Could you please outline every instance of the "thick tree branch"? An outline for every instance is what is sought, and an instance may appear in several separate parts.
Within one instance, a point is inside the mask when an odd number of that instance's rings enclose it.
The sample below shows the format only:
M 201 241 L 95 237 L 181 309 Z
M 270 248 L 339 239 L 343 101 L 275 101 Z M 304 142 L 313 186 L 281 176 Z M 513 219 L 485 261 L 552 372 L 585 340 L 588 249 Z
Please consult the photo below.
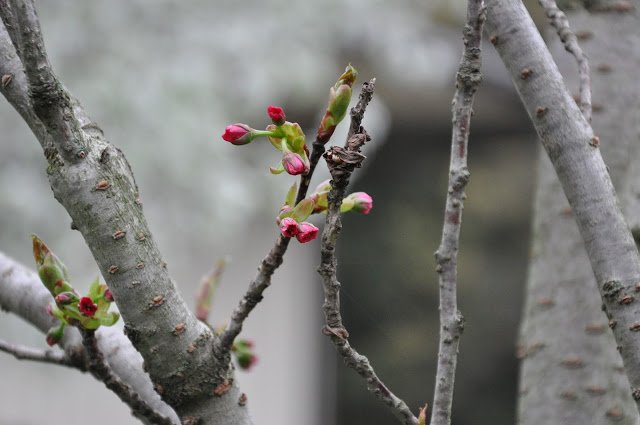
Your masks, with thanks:
M 321 261 L 318 271 L 322 278 L 325 297 L 323 308 L 326 322 L 322 332 L 329 337 L 347 365 L 358 373 L 367 383 L 368 390 L 389 407 L 393 414 L 405 425 L 413 425 L 419 422 L 406 404 L 388 389 L 376 374 L 368 359 L 351 347 L 348 341 L 348 333 L 343 324 L 340 309 L 340 298 L 339 294 L 340 284 L 337 279 L 337 261 L 335 257 L 335 249 L 341 228 L 340 209 L 351 174 L 355 168 L 359 167 L 364 158 L 360 151 L 361 146 L 370 138 L 359 124 L 375 88 L 375 78 L 364 85 L 358 106 L 352 110 L 352 115 L 358 119 L 358 132 L 349 137 L 344 148 L 333 146 L 324 154 L 332 177 L 331 184 L 332 188 L 328 196 L 328 206 L 326 222 L 321 239 Z
M 51 296 L 40 281 L 38 275 L 0 252 L 0 308 L 21 317 L 39 330 L 44 334 L 58 323 L 46 311 L 47 306 L 52 300 Z M 155 410 L 166 416 L 173 418 L 174 422 L 179 422 L 172 409 L 162 401 L 154 389 L 149 377 L 143 370 L 143 363 L 139 353 L 134 349 L 130 342 L 119 329 L 102 327 L 96 334 L 99 348 L 113 371 L 121 380 L 125 382 L 148 404 Z M 67 327 L 63 338 L 59 344 L 64 350 L 64 355 L 71 365 L 84 370 L 87 361 L 79 332 L 75 328 Z
M 640 305 L 635 298 L 636 285 L 640 280 L 640 260 L 636 246 L 617 202 L 615 192 L 598 148 L 599 141 L 565 86 L 555 63 L 521 1 L 489 0 L 488 5 L 487 32 L 512 76 L 515 85 L 554 167 L 574 213 L 596 278 L 605 309 L 610 318 L 614 333 L 636 399 L 640 401 L 640 340 L 637 333 L 640 329 Z M 531 71 L 526 79 L 521 77 L 524 69 Z
M 7 15 L 6 9 L 0 9 L 5 25 L 17 22 L 21 40 L 14 39 L 13 44 L 18 48 L 29 87 L 28 91 L 35 115 L 23 114 L 44 148 L 49 165 L 47 170 L 54 195 L 70 214 L 73 228 L 81 231 L 115 298 L 124 321 L 127 335 L 142 356 L 156 389 L 180 416 L 209 423 L 216 421 L 232 424 L 250 424 L 247 409 L 237 403 L 239 393 L 235 385 L 218 397 L 211 397 L 213 390 L 222 384 L 233 382 L 233 370 L 229 366 L 229 356 L 216 355 L 210 343 L 213 333 L 192 314 L 179 294 L 148 228 L 131 168 L 123 153 L 105 140 L 102 132 L 77 101 L 70 96 L 52 72 L 46 54 L 32 0 L 12 0 L 12 16 Z M 39 123 L 45 126 L 46 132 L 37 131 Z
M 463 32 L 464 50 L 457 74 L 456 89 L 453 100 L 453 122 L 449 178 L 441 243 L 435 254 L 439 277 L 440 299 L 440 333 L 438 359 L 431 424 L 436 425 L 450 425 L 459 342 L 464 327 L 464 320 L 457 307 L 457 260 L 464 199 L 466 198 L 464 191 L 470 176 L 467 166 L 468 142 L 474 95 L 481 82 L 481 59 L 480 52 L 483 25 L 485 20 L 485 7 L 482 0 L 468 0 L 467 21 Z
M 2 351 L 12 355 L 19 360 L 27 360 L 53 364 L 76 368 L 78 368 L 83 363 L 75 361 L 68 356 L 64 351 L 51 349 L 43 350 L 17 344 L 13 344 L 0 339 L 0 351 Z
M 576 36 L 570 27 L 567 17 L 557 6 L 555 0 L 538 0 L 540 5 L 544 8 L 546 14 L 551 24 L 556 30 L 566 50 L 574 56 L 578 66 L 579 82 L 579 102 L 580 109 L 588 122 L 590 122 L 592 113 L 590 70 L 588 58 L 584 53 L 579 44 Z

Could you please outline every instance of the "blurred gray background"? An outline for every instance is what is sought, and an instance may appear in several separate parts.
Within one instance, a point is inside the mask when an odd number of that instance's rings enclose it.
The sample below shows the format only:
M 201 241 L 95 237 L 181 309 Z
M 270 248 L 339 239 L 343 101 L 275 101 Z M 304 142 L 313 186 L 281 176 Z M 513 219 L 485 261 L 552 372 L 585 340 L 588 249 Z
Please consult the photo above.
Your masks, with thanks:
M 299 121 L 311 140 L 326 102 L 328 90 L 349 61 L 360 71 L 358 83 L 377 76 L 377 90 L 364 124 L 373 137 L 365 167 L 355 174 L 351 189 L 372 194 L 375 207 L 369 216 L 346 215 L 340 250 L 344 318 L 354 346 L 369 357 L 382 379 L 415 410 L 432 397 L 437 341 L 437 283 L 432 255 L 439 243 L 447 174 L 453 82 L 461 51 L 461 34 L 466 4 L 463 0 L 398 1 L 292 1 L 42 0 L 37 3 L 49 56 L 61 79 L 103 129 L 108 139 L 124 151 L 134 169 L 150 225 L 184 297 L 191 302 L 199 279 L 217 258 L 228 255 L 232 258 L 215 301 L 212 322 L 224 323 L 278 233 L 273 221 L 292 179 L 286 175 L 272 176 L 268 170 L 280 157 L 264 140 L 241 148 L 223 142 L 220 136 L 228 123 L 244 122 L 258 128 L 267 124 L 266 105 L 283 105 L 290 121 Z M 454 410 L 455 424 L 509 424 L 514 422 L 517 369 L 514 351 L 527 260 L 529 219 L 536 141 L 504 68 L 489 44 L 484 47 L 484 83 L 477 97 L 470 144 L 471 174 L 461 240 L 459 305 L 468 322 L 462 341 Z M 243 336 L 255 340 L 259 363 L 250 373 L 238 373 L 256 424 L 394 424 L 394 419 L 365 389 L 364 383 L 337 358 L 329 341 L 320 334 L 322 294 L 316 271 L 320 245 L 315 241 L 306 245 L 293 244 L 265 299 L 248 320 Z M 66 261 L 76 286 L 85 289 L 98 271 L 79 233 L 69 229 L 70 219 L 48 189 L 43 152 L 16 113 L 0 100 L 0 250 L 31 266 L 29 233 L 37 233 Z M 90 414 L 92 425 L 137 423 L 119 401 L 92 378 L 71 370 L 23 362 L 0 353 L 0 425 L 81 424 Z M 0 338 L 45 348 L 44 338 L 17 318 L 0 311 Z M 332 141 L 344 142 L 344 123 Z M 327 177 L 324 170 L 314 180 L 314 184 Z M 69 402 L 78 410 L 68 417 Z M 89 413 L 98 402 L 101 414 Z

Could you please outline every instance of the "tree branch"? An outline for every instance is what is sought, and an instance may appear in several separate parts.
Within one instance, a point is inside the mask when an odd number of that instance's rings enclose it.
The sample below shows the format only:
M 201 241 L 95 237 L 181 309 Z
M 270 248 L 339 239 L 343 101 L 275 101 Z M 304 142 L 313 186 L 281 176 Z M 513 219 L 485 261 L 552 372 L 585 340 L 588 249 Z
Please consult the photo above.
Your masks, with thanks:
M 347 365 L 365 379 L 368 390 L 384 403 L 403 424 L 410 425 L 418 424 L 418 420 L 406 404 L 388 389 L 376 374 L 368 359 L 351 347 L 348 341 L 349 335 L 342 322 L 340 310 L 340 298 L 339 294 L 340 284 L 337 279 L 337 261 L 334 254 L 337 241 L 341 228 L 340 209 L 351 174 L 355 168 L 359 167 L 365 157 L 360 152 L 361 146 L 370 139 L 359 123 L 375 88 L 375 78 L 364 84 L 358 105 L 352 111 L 352 115 L 358 122 L 358 132 L 349 137 L 344 148 L 333 146 L 324 155 L 332 177 L 331 190 L 328 196 L 328 206 L 326 222 L 321 239 L 321 261 L 318 271 L 322 278 L 325 297 L 323 308 L 326 322 L 322 332 L 329 337 Z
M 566 50 L 574 56 L 578 66 L 579 84 L 579 103 L 580 109 L 588 122 L 590 122 L 592 114 L 590 70 L 588 58 L 584 53 L 579 44 L 576 36 L 570 27 L 567 17 L 557 6 L 555 0 L 538 0 L 540 5 L 542 6 L 551 24 L 556 30 Z
M 228 327 L 220 336 L 216 343 L 216 351 L 227 352 L 231 349 L 234 339 L 241 333 L 244 322 L 254 308 L 263 298 L 263 292 L 271 285 L 271 278 L 276 269 L 282 264 L 290 239 L 279 234 L 274 246 L 260 264 L 257 275 L 250 283 L 249 287 L 232 314 Z M 306 197 L 313 174 L 319 160 L 325 152 L 325 144 L 329 141 L 330 137 L 324 141 L 317 137 L 312 145 L 312 151 L 309 158 L 310 162 L 309 172 L 301 176 L 295 202 L 296 204 Z M 362 119 L 366 106 L 370 100 L 373 93 L 373 88 L 369 94 L 369 87 L 365 82 L 361 92 L 358 105 L 364 105 L 357 108 L 357 112 L 352 112 L 358 121 L 358 126 Z
M 431 423 L 435 425 L 450 425 L 459 342 L 464 327 L 464 319 L 457 308 L 457 259 L 459 248 L 459 239 L 465 195 L 464 191 L 470 176 L 467 166 L 468 142 L 474 95 L 481 82 L 481 41 L 486 9 L 482 0 L 469 0 L 467 8 L 467 22 L 463 32 L 464 50 L 457 74 L 456 87 L 452 105 L 453 121 L 449 178 L 441 243 L 435 254 L 439 277 L 440 299 L 440 333 L 438 359 Z
M 52 135 L 59 153 L 67 162 L 74 163 L 84 158 L 86 141 L 77 120 L 71 119 L 74 115 L 71 98 L 54 74 L 46 52 L 35 7 L 33 0 L 11 0 L 11 4 L 6 0 L 0 8 L 0 14 L 18 55 L 21 60 L 29 87 L 29 93 L 34 112 Z
M 508 70 L 558 176 L 576 219 L 597 281 L 604 308 L 611 319 L 615 337 L 637 402 L 640 398 L 640 342 L 636 334 L 640 329 L 640 305 L 634 297 L 636 285 L 640 280 L 640 260 L 637 249 L 617 202 L 615 192 L 598 148 L 599 141 L 565 86 L 555 63 L 525 8 L 519 1 L 489 0 L 486 29 Z M 524 68 L 532 71 L 527 78 L 521 78 Z
M 0 308 L 16 315 L 22 318 L 44 333 L 57 324 L 56 320 L 46 313 L 47 306 L 52 300 L 50 293 L 44 287 L 37 274 L 0 252 Z M 101 327 L 96 335 L 99 348 L 115 374 L 126 383 L 148 404 L 155 410 L 166 416 L 173 418 L 174 422 L 179 422 L 172 409 L 162 401 L 154 389 L 148 375 L 144 372 L 142 359 L 139 354 L 119 329 Z M 80 334 L 77 329 L 67 326 L 63 338 L 59 344 L 64 350 L 64 354 L 72 366 L 84 371 L 86 367 L 77 365 L 86 365 L 88 360 L 83 347 Z
M 104 383 L 106 387 L 112 391 L 126 404 L 131 408 L 135 415 L 147 419 L 150 423 L 160 425 L 172 425 L 173 421 L 155 411 L 136 393 L 126 384 L 119 379 L 111 370 L 98 347 L 94 330 L 87 330 L 78 328 L 82 336 L 82 341 L 87 353 L 88 359 L 88 369 L 93 376 L 98 380 Z
M 42 350 L 17 344 L 13 344 L 0 339 L 0 351 L 2 351 L 12 355 L 19 360 L 27 360 L 53 364 L 65 366 L 73 368 L 79 368 L 80 363 L 70 358 L 64 351 L 47 349 L 49 350 Z
M 105 140 L 102 132 L 76 100 L 71 97 L 54 75 L 46 55 L 33 3 L 29 0 L 12 0 L 12 15 L 8 15 L 7 8 L 0 9 L 0 15 L 11 36 L 19 34 L 21 39 L 14 37 L 13 44 L 20 53 L 34 114 L 23 114 L 43 147 L 49 164 L 47 172 L 54 195 L 70 214 L 74 228 L 81 232 L 116 300 L 124 321 L 126 334 L 143 357 L 155 387 L 180 416 L 209 421 L 216 420 L 227 423 L 251 423 L 246 409 L 237 404 L 237 387 L 218 397 L 208 397 L 223 382 L 233 382 L 233 371 L 229 366 L 229 357 L 216 355 L 210 343 L 213 333 L 190 312 L 167 271 L 166 266 L 148 228 L 131 168 L 123 153 Z M 38 125 L 44 125 L 46 132 L 38 131 Z

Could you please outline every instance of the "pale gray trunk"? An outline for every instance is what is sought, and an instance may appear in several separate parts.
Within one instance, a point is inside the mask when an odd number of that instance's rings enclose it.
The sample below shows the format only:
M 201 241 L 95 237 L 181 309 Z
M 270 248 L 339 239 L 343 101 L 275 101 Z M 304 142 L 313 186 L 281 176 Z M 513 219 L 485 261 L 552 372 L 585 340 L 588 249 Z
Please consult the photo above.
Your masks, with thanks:
M 545 153 L 541 151 L 534 211 L 533 242 L 525 306 L 518 350 L 522 359 L 517 422 L 522 425 L 638 423 L 638 414 L 607 317 L 601 310 L 602 302 L 583 242 L 561 186 Z M 631 224 L 640 222 L 640 211 L 637 207 L 637 182 L 640 176 L 636 162 L 640 159 L 638 149 L 640 105 L 640 89 L 635 76 L 640 60 L 638 20 L 633 14 L 603 13 L 591 15 L 583 11 L 569 14 L 571 26 L 581 38 L 581 46 L 590 58 L 594 109 L 592 127 L 602 141 L 601 148 L 613 182 L 618 191 L 627 221 Z M 577 81 L 573 58 L 566 55 L 559 62 L 570 65 L 565 75 L 570 80 Z

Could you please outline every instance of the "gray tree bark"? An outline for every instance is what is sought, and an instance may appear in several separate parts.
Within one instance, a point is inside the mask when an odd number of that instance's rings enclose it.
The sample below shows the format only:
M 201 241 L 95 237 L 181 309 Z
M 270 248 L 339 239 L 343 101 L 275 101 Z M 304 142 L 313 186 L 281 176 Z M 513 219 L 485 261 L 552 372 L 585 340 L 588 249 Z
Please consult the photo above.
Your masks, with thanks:
M 47 173 L 55 197 L 67 210 L 73 222 L 72 227 L 81 232 L 113 294 L 125 324 L 125 332 L 135 348 L 139 351 L 156 390 L 165 402 L 175 409 L 182 422 L 194 424 L 251 424 L 245 403 L 238 403 L 241 394 L 234 383 L 229 351 L 214 351 L 214 335 L 186 306 L 167 270 L 144 217 L 139 193 L 130 167 L 123 153 L 104 138 L 102 131 L 57 79 L 47 57 L 33 0 L 1 0 L 0 13 L 3 23 L 0 27 L 0 91 L 27 122 L 42 146 L 48 163 Z
M 518 353 L 522 359 L 517 422 L 523 425 L 566 424 L 604 424 L 608 423 L 635 424 L 640 422 L 638 414 L 607 317 L 600 309 L 602 303 L 583 243 L 560 184 L 546 155 L 541 152 L 534 210 L 533 243 L 527 287 L 527 297 L 522 323 Z M 632 226 L 640 221 L 640 211 L 637 207 L 639 170 L 635 163 L 640 159 L 636 141 L 639 137 L 640 89 L 635 74 L 640 62 L 638 16 L 624 13 L 605 13 L 591 14 L 581 11 L 569 15 L 571 26 L 581 38 L 581 44 L 591 61 L 594 107 L 593 128 L 603 142 L 600 146 L 614 185 L 618 190 L 626 219 Z M 566 75 L 574 81 L 578 78 L 572 65 Z M 562 63 L 573 62 L 568 56 Z
M 573 212 L 593 270 L 604 308 L 612 321 L 614 333 L 632 388 L 627 391 L 640 394 L 640 356 L 638 333 L 640 324 L 637 319 L 640 307 L 635 301 L 636 284 L 640 281 L 640 262 L 637 249 L 619 206 L 613 186 L 599 150 L 599 141 L 565 86 L 556 65 L 521 1 L 495 0 L 489 2 L 486 30 L 508 69 L 556 173 Z M 558 361 L 566 368 L 579 369 L 589 366 L 576 353 L 569 353 Z M 530 353 L 541 348 L 545 342 L 535 343 L 528 342 L 526 352 Z M 553 299 L 543 299 L 542 307 L 553 304 Z M 610 416 L 620 418 L 620 412 L 614 410 Z M 564 396 L 573 399 L 571 392 Z

